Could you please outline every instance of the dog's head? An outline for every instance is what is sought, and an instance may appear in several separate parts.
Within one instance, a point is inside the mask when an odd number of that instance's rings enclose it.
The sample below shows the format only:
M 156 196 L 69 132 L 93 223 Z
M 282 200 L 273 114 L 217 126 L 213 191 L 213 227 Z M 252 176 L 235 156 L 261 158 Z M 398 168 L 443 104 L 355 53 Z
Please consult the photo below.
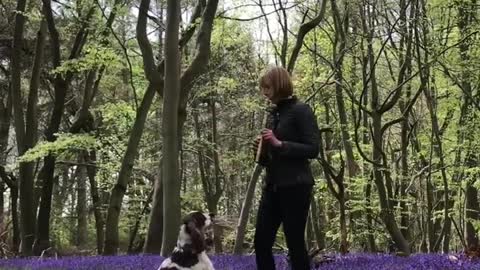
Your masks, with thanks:
M 199 253 L 204 251 L 208 248 L 212 246 L 213 242 L 213 221 L 214 215 L 212 214 L 206 215 L 199 211 L 195 211 L 190 213 L 184 217 L 183 221 L 185 233 L 189 235 L 191 240 L 191 244 L 194 252 Z

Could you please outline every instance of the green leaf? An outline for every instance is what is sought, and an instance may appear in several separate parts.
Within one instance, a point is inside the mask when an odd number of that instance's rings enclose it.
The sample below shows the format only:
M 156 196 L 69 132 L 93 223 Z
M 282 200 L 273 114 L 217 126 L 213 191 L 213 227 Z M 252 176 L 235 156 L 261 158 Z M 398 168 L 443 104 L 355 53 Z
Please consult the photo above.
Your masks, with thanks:
M 53 142 L 44 141 L 39 143 L 34 147 L 30 149 L 23 155 L 16 160 L 19 162 L 31 162 L 39 159 L 51 154 L 55 156 L 65 155 L 74 153 L 81 150 L 90 150 L 94 148 L 96 144 L 96 139 L 92 136 L 88 134 L 76 134 L 65 133 L 61 134 L 57 134 L 58 136 L 57 140 Z

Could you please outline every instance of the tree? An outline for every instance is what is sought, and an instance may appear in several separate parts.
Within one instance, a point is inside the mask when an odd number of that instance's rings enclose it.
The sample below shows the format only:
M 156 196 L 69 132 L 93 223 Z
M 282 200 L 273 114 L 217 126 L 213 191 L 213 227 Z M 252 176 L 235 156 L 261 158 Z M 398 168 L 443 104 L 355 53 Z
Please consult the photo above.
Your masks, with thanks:
M 172 0 L 167 1 L 167 10 L 165 46 L 165 79 L 163 108 L 163 142 L 164 142 L 162 174 L 164 198 L 164 220 L 161 255 L 167 256 L 174 248 L 178 235 L 174 233 L 179 227 L 181 217 L 180 200 L 180 193 L 179 168 L 178 162 L 179 154 L 178 121 L 178 110 L 180 95 L 180 61 L 178 43 L 179 28 L 180 8 L 180 1 Z
M 56 157 L 50 154 L 45 157 L 41 175 L 42 187 L 42 194 L 37 219 L 37 231 L 33 249 L 35 254 L 39 255 L 44 250 L 50 247 L 50 221 L 52 194 Z M 54 93 L 54 103 L 50 117 L 49 123 L 45 131 L 45 137 L 47 141 L 54 142 L 57 138 L 55 134 L 59 131 L 60 126 L 64 112 L 66 95 L 74 75 L 72 71 L 68 71 L 65 75 L 57 73 L 53 81 Z M 54 18 L 50 0 L 42 0 L 43 4 L 44 15 L 46 19 L 50 36 L 50 44 L 52 52 L 52 62 L 54 68 L 59 68 L 61 64 L 60 36 L 57 29 Z M 69 60 L 78 58 L 86 41 L 89 32 L 87 30 L 88 24 L 94 13 L 94 7 L 89 7 L 84 21 L 76 35 L 74 43 L 69 56 Z
M 41 24 L 37 37 L 34 63 L 32 69 L 32 74 L 27 106 L 26 119 L 24 119 L 24 114 L 22 105 L 21 68 L 22 57 L 23 35 L 25 20 L 24 16 L 26 1 L 18 1 L 17 4 L 14 35 L 13 49 L 11 63 L 11 90 L 14 119 L 15 132 L 17 140 L 17 147 L 19 156 L 23 155 L 26 151 L 34 146 L 37 139 L 37 126 L 36 109 L 38 96 L 39 78 L 43 61 L 43 53 L 45 41 L 45 23 Z M 21 232 L 21 245 L 20 250 L 23 255 L 32 255 L 32 248 L 35 235 L 35 214 L 33 204 L 33 166 L 32 162 L 20 162 L 20 177 L 19 181 L 21 221 L 20 220 Z

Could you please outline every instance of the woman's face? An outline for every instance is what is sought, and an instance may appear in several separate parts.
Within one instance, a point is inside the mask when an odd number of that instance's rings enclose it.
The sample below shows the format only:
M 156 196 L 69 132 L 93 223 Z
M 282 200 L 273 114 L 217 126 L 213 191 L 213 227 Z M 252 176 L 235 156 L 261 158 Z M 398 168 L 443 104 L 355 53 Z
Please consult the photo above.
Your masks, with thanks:
M 263 95 L 271 101 L 273 102 L 274 94 L 273 88 L 272 88 L 270 84 L 266 84 L 262 86 L 261 87 L 261 91 Z

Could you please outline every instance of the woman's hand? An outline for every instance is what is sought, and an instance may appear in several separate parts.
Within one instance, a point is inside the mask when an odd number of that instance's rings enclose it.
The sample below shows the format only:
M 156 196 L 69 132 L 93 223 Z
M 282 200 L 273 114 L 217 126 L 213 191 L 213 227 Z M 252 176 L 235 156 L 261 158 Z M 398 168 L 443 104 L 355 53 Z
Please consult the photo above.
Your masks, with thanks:
M 271 129 L 263 129 L 261 133 L 262 135 L 262 139 L 269 142 L 272 146 L 277 147 L 281 147 L 282 145 L 282 141 L 278 140 Z

